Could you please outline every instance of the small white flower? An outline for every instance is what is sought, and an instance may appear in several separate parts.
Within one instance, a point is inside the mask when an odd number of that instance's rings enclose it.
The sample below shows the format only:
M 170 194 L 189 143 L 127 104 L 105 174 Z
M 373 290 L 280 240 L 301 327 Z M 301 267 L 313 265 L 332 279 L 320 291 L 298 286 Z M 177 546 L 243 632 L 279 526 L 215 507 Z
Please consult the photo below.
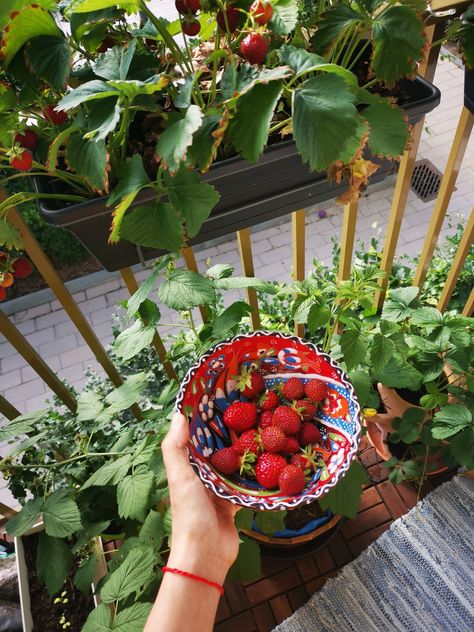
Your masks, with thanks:
M 330 461 L 328 465 L 328 470 L 330 474 L 334 474 L 341 464 L 343 463 L 344 459 L 344 450 L 342 447 L 337 453 L 332 455 Z

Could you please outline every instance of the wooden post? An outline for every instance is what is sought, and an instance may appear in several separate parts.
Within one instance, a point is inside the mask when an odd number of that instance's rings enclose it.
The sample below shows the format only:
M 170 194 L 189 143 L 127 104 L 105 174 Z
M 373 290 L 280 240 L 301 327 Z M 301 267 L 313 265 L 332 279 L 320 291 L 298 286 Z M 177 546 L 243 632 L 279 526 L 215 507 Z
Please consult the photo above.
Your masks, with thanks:
M 55 393 L 64 404 L 74 413 L 77 408 L 77 402 L 73 395 L 65 386 L 58 377 L 40 356 L 32 346 L 1 310 L 0 313 L 0 332 L 15 348 L 19 354 L 23 356 L 28 363 Z
M 249 228 L 245 228 L 240 230 L 236 233 L 242 268 L 243 272 L 246 277 L 254 277 L 254 269 Z M 246 293 L 247 297 L 247 301 L 252 310 L 251 315 L 250 314 L 253 329 L 256 330 L 260 328 L 260 319 L 257 295 L 254 288 L 247 288 Z
M 474 310 L 474 287 L 471 291 L 470 295 L 467 300 L 462 312 L 462 315 L 467 317 L 471 316 L 471 315 Z
M 199 272 L 193 249 L 191 247 L 187 247 L 182 250 L 183 257 L 188 270 L 195 272 Z M 209 314 L 206 306 L 202 305 L 199 308 L 201 316 L 203 323 L 207 323 L 209 318 Z
M 303 209 L 292 212 L 292 255 L 293 259 L 292 274 L 294 281 L 302 281 L 305 277 L 305 210 Z M 295 323 L 295 336 L 304 337 L 305 327 L 303 323 Z
M 462 270 L 464 263 L 474 239 L 474 206 L 473 208 L 468 223 L 466 226 L 454 258 L 453 263 L 449 272 L 444 286 L 438 301 L 438 309 L 442 312 L 446 309 L 457 281 Z
M 14 419 L 22 414 L 19 411 L 9 402 L 0 394 L 0 413 L 10 420 Z
M 436 244 L 439 236 L 460 168 L 474 123 L 474 116 L 467 108 L 463 107 L 449 156 L 446 168 L 442 178 L 439 191 L 418 265 L 414 276 L 413 285 L 421 288 L 425 281 Z
M 352 262 L 357 216 L 359 203 L 359 200 L 344 204 L 342 233 L 338 277 L 338 282 L 349 279 Z
M 158 332 L 156 330 L 153 339 L 153 344 L 165 371 L 170 379 L 178 380 L 178 377 L 171 363 L 166 358 L 167 351 Z M 130 294 L 133 295 L 139 288 L 138 284 L 131 268 L 127 267 L 120 270 L 120 273 Z

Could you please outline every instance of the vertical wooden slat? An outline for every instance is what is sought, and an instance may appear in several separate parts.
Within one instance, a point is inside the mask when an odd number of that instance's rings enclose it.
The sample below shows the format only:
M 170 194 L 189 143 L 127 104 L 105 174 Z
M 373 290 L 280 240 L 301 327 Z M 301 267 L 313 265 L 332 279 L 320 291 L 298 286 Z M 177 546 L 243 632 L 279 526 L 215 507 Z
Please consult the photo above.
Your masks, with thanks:
M 425 281 L 427 273 L 442 226 L 451 197 L 474 123 L 474 116 L 467 108 L 463 107 L 445 170 L 443 176 L 428 230 L 418 265 L 414 276 L 413 285 L 421 288 Z
M 302 281 L 305 277 L 305 210 L 303 209 L 292 212 L 292 257 L 293 259 L 292 274 L 294 281 Z M 304 337 L 305 324 L 299 323 L 295 323 L 295 336 Z
M 352 258 L 354 245 L 356 225 L 359 201 L 357 200 L 344 205 L 340 257 L 338 275 L 338 281 L 346 280 L 349 278 L 352 262 Z
M 249 228 L 245 228 L 236 232 L 237 239 L 243 274 L 247 277 L 254 277 L 254 269 Z M 260 325 L 260 319 L 257 295 L 255 289 L 251 288 L 247 288 L 246 293 L 247 297 L 247 301 L 252 310 L 251 317 L 252 326 L 254 330 L 259 329 Z
M 158 332 L 156 330 L 153 339 L 153 344 L 165 371 L 170 378 L 177 380 L 178 377 L 171 363 L 166 358 L 167 351 Z M 120 270 L 121 275 L 127 288 L 132 296 L 139 288 L 138 284 L 132 270 L 128 267 Z
M 0 502 L 0 513 L 3 517 L 8 518 L 13 518 L 18 512 L 14 509 L 5 504 Z
M 463 316 L 467 316 L 467 317 L 471 316 L 471 315 L 474 310 L 474 288 L 473 288 L 463 309 L 462 314 Z
M 26 252 L 37 269 L 54 293 L 64 309 L 95 356 L 97 360 L 102 366 L 114 385 L 119 387 L 123 382 L 118 372 L 86 318 L 75 302 L 71 294 L 53 265 L 20 215 L 16 208 L 9 210 L 8 220 L 20 230 Z M 3 190 L 0 194 L 0 199 L 6 199 Z
M 65 386 L 16 327 L 10 321 L 4 313 L 0 310 L 0 332 L 15 348 L 19 354 L 23 356 L 28 363 L 55 393 L 64 404 L 74 413 L 77 408 L 77 402 L 73 395 Z
M 199 272 L 193 249 L 191 247 L 187 247 L 182 250 L 183 257 L 188 270 L 195 272 Z M 199 308 L 201 316 L 203 323 L 207 323 L 209 318 L 209 314 L 206 306 L 202 305 Z
M 382 307 L 395 253 L 408 195 L 415 162 L 419 144 L 424 124 L 424 117 L 414 127 L 410 144 L 410 148 L 406 150 L 401 160 L 392 203 L 380 267 L 381 271 L 385 272 L 385 276 L 379 280 L 380 290 L 376 292 L 374 304 L 378 310 Z
M 7 419 L 11 420 L 21 415 L 20 411 L 19 411 L 7 400 L 0 394 L 0 413 L 6 417 Z
M 467 256 L 474 239 L 474 206 L 473 208 L 468 223 L 466 226 L 454 258 L 451 268 L 449 272 L 444 286 L 438 301 L 438 309 L 442 312 L 446 309 Z

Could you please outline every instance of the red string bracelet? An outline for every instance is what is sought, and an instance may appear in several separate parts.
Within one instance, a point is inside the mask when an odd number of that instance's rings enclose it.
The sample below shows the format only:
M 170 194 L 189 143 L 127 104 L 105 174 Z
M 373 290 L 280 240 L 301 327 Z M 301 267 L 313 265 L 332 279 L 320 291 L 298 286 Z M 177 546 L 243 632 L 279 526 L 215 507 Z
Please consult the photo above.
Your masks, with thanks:
M 162 568 L 162 572 L 164 573 L 168 572 L 177 574 L 200 582 L 210 586 L 216 588 L 222 596 L 224 593 L 224 588 L 219 584 L 197 575 L 178 569 L 165 566 Z

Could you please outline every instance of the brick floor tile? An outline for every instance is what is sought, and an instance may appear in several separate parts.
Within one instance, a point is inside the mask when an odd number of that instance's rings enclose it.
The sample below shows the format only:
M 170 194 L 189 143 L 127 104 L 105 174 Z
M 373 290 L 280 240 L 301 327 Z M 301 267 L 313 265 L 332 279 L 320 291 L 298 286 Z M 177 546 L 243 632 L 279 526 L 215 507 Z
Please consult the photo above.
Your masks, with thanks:
M 301 577 L 304 582 L 308 581 L 312 579 L 320 574 L 320 572 L 314 561 L 312 557 L 308 556 L 296 561 L 296 565 L 299 573 Z
M 371 466 L 367 470 L 370 478 L 375 482 L 381 482 L 388 478 L 388 469 L 382 463 Z
M 218 624 L 214 626 L 214 632 L 258 632 L 254 618 L 251 611 L 247 611 L 232 618 Z M 193 624 L 190 621 L 190 626 Z M 192 627 L 189 628 L 192 630 Z
M 270 600 L 270 605 L 276 620 L 278 624 L 282 622 L 292 614 L 292 608 L 287 595 L 280 595 Z
M 80 347 L 78 350 L 78 341 L 75 334 L 71 334 L 60 339 L 40 345 L 37 350 L 39 354 L 43 359 L 47 359 L 51 357 L 60 355 L 64 352 L 80 354 Z
M 348 545 L 351 550 L 352 554 L 356 557 L 381 535 L 385 531 L 389 528 L 391 523 L 389 522 L 378 526 L 348 541 Z
M 342 526 L 341 530 L 344 537 L 348 539 L 356 536 L 391 519 L 390 513 L 383 503 L 360 513 L 354 520 L 349 520 Z
M 246 588 L 245 591 L 251 604 L 255 605 L 263 601 L 270 599 L 279 594 L 286 592 L 300 583 L 300 578 L 295 567 L 292 567 L 280 573 L 259 581 Z
M 313 554 L 313 558 L 316 563 L 321 575 L 325 575 L 336 567 L 334 560 L 328 547 L 327 546 Z
M 259 632 L 271 632 L 276 624 L 276 621 L 272 610 L 268 602 L 265 602 L 253 608 L 252 611 Z
M 233 614 L 237 614 L 251 607 L 251 604 L 242 584 L 228 579 L 225 584 L 225 593 L 228 604 Z
M 359 512 L 363 511 L 372 507 L 382 502 L 380 495 L 378 492 L 376 486 L 365 489 L 361 497 L 359 508 Z
M 287 569 L 288 568 L 293 565 L 292 560 L 281 560 L 262 555 L 262 575 L 266 576 L 275 574 Z

